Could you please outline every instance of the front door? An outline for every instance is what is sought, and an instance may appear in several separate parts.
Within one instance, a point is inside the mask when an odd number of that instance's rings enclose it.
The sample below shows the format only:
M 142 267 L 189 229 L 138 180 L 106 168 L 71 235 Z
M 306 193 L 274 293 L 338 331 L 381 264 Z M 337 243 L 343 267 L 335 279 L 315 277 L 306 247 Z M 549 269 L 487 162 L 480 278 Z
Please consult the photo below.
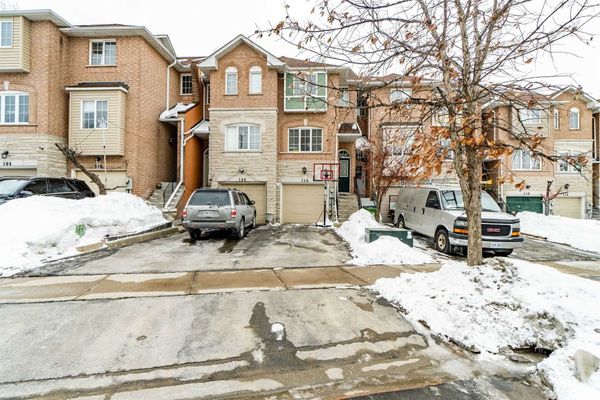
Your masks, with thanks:
M 349 155 L 347 151 L 341 151 L 339 154 L 339 165 L 340 163 L 339 169 L 340 169 L 338 186 L 339 192 L 346 193 L 350 193 L 350 159 Z

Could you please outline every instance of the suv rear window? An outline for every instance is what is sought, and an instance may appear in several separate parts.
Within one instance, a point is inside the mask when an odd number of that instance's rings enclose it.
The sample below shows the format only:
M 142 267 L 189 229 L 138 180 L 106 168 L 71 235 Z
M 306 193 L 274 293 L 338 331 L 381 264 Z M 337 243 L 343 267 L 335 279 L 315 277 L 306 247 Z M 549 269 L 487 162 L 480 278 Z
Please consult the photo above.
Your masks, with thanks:
M 215 205 L 218 206 L 230 206 L 231 204 L 229 193 L 228 191 L 201 191 L 193 194 L 188 205 L 197 206 Z
M 64 193 L 69 192 L 72 190 L 66 184 L 64 179 L 50 179 L 51 192 L 54 193 Z

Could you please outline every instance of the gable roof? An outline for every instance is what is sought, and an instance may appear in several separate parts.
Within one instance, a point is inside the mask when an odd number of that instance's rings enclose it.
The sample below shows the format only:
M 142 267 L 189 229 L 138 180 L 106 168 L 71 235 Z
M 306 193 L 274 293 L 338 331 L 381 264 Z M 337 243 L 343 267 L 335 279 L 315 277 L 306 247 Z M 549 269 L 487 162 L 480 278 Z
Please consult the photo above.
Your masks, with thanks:
M 58 27 L 61 28 L 71 27 L 71 24 L 50 9 L 41 9 L 39 10 L 0 10 L 0 17 L 15 17 L 22 16 L 27 19 L 31 21 L 42 21 L 46 20 L 51 22 Z
M 590 109 L 595 109 L 599 107 L 598 101 L 588 94 L 581 89 L 572 85 L 566 87 L 553 93 L 550 98 L 554 100 L 561 95 L 566 92 L 574 92 L 579 95 L 580 99 L 585 102 Z
M 268 66 L 279 69 L 285 68 L 285 63 L 281 60 L 252 41 L 245 36 L 240 34 L 210 55 L 202 62 L 198 66 L 203 70 L 216 70 L 218 67 L 218 59 L 232 50 L 240 44 L 244 43 L 266 56 Z

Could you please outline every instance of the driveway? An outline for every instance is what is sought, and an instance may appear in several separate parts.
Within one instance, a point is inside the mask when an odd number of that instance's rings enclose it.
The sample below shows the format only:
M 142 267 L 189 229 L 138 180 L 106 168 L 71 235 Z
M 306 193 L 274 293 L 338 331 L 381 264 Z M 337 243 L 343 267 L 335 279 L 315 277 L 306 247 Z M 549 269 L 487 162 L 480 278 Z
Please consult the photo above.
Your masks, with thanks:
M 341 239 L 328 229 L 296 225 L 280 225 L 276 226 L 262 226 L 250 231 L 243 240 L 232 239 L 225 233 L 215 232 L 204 235 L 199 241 L 191 241 L 187 232 L 112 251 L 102 251 L 91 256 L 57 263 L 35 271 L 30 275 L 78 274 L 153 273 L 203 271 L 236 270 L 332 266 L 341 265 L 351 258 L 348 249 Z

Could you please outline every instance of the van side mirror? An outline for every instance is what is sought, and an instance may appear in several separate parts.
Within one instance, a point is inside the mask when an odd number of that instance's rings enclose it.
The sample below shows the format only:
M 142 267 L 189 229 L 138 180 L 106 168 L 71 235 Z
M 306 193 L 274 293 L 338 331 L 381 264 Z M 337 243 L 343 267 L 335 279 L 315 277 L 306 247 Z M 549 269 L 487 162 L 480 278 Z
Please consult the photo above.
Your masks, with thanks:
M 253 200 L 251 200 L 250 203 L 251 205 L 255 205 L 255 201 Z
M 33 192 L 24 190 L 20 192 L 18 197 L 21 198 L 23 198 L 33 196 Z

